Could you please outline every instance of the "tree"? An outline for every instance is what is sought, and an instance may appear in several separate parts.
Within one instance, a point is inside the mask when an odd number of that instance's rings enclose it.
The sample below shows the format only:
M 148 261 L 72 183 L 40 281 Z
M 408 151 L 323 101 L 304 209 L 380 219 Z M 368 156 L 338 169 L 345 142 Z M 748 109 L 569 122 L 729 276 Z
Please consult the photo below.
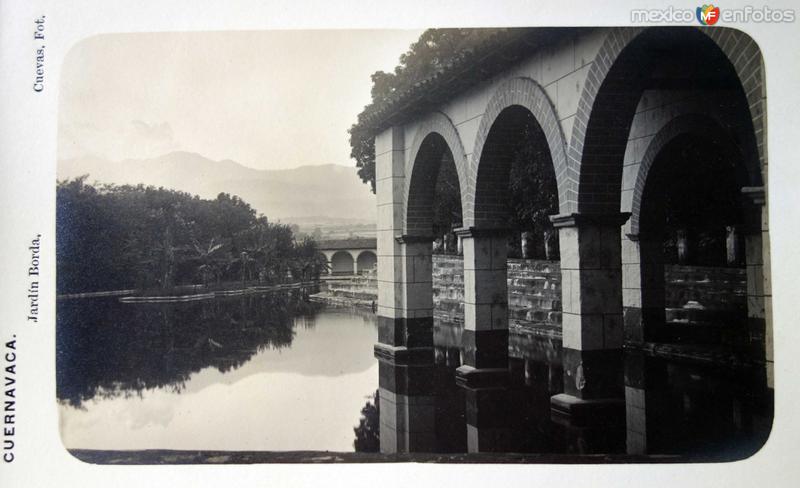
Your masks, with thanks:
M 373 84 L 371 91 L 372 103 L 359 114 L 357 121 L 349 130 L 351 150 L 351 157 L 356 161 L 357 173 L 364 183 L 369 183 L 375 193 L 375 163 L 374 130 L 367 122 L 368 115 L 385 106 L 394 98 L 420 81 L 449 66 L 456 61 L 470 55 L 477 47 L 504 30 L 488 29 L 427 29 L 417 41 L 411 44 L 408 51 L 400 56 L 398 65 L 392 74 L 377 70 L 371 77 Z
M 285 279 L 288 271 L 302 274 L 302 267 L 292 270 L 293 262 L 313 250 L 311 243 L 297 242 L 289 225 L 271 223 L 238 197 L 222 193 L 214 200 L 205 200 L 183 192 L 139 185 L 88 185 L 84 177 L 57 183 L 57 285 L 59 294 L 135 288 L 170 288 L 176 285 L 194 284 L 199 278 L 206 286 L 211 279 L 239 282 L 261 275 L 279 283 Z

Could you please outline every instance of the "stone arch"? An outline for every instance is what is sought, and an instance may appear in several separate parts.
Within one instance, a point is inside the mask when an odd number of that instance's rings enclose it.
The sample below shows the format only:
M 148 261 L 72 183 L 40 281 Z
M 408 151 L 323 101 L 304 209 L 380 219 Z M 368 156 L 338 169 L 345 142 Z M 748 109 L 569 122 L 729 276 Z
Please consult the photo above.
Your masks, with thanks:
M 353 274 L 355 261 L 352 253 L 346 250 L 335 251 L 331 256 L 330 261 L 331 270 L 332 274 Z
M 566 142 L 552 102 L 540 85 L 530 78 L 519 77 L 509 80 L 498 87 L 493 94 L 481 119 L 474 148 L 470 160 L 466 192 L 471 198 L 464 204 L 464 227 L 480 225 L 481 219 L 476 215 L 475 200 L 477 192 L 478 174 L 482 155 L 491 130 L 501 113 L 510 107 L 521 106 L 531 113 L 544 134 L 550 153 L 555 172 L 559 201 L 560 211 L 564 213 L 571 194 L 577 189 L 576 174 L 569 173 L 567 165 Z
M 637 236 L 640 232 L 641 210 L 643 196 L 646 186 L 648 175 L 652 166 L 662 149 L 678 136 L 685 134 L 693 134 L 718 141 L 718 147 L 723 148 L 730 158 L 737 157 L 743 161 L 747 160 L 745 151 L 730 135 L 721 122 L 716 118 L 706 114 L 685 114 L 675 118 L 662 127 L 650 142 L 639 164 L 632 198 L 629 203 L 630 208 L 623 202 L 622 211 L 631 213 L 630 224 L 630 234 Z M 753 184 L 746 171 L 741 165 L 737 165 L 737 179 L 742 187 Z
M 404 192 L 405 210 L 403 217 L 404 234 L 416 236 L 430 237 L 431 230 L 433 194 L 443 151 L 449 151 L 452 156 L 458 177 L 462 209 L 464 209 L 465 198 L 467 159 L 458 131 L 450 119 L 441 112 L 432 112 L 419 126 L 409 152 L 409 169 Z
M 361 273 L 372 270 L 377 264 L 377 256 L 375 252 L 371 250 L 363 250 L 358 253 L 356 260 L 356 269 L 358 273 Z
M 649 28 L 616 28 L 610 30 L 589 71 L 579 102 L 568 151 L 568 171 L 577 175 L 577 199 L 568 206 L 582 213 L 607 213 L 618 212 L 621 168 L 626 139 L 634 111 L 642 92 L 646 78 L 641 65 L 659 61 L 645 56 L 623 56 L 650 43 L 656 43 L 665 36 L 673 35 L 680 30 L 682 37 L 694 37 L 699 43 L 696 50 L 713 47 L 724 57 L 736 75 L 748 108 L 754 143 L 758 153 L 758 168 L 750 168 L 752 181 L 763 181 L 762 173 L 767 163 L 765 141 L 765 89 L 763 81 L 763 61 L 757 44 L 746 34 L 736 29 L 688 27 L 653 27 Z
M 622 203 L 623 211 L 630 210 L 631 216 L 623 245 L 623 303 L 627 338 L 633 342 L 675 340 L 666 327 L 668 306 L 669 296 L 674 295 L 675 285 L 668 283 L 665 276 L 666 264 L 664 249 L 664 236 L 659 232 L 660 226 L 653 227 L 653 206 L 648 212 L 645 207 L 653 204 L 652 196 L 647 196 L 654 188 L 652 180 L 655 171 L 665 170 L 663 166 L 659 169 L 654 166 L 665 150 L 683 136 L 690 135 L 702 141 L 704 145 L 713 144 L 727 160 L 734 164 L 731 172 L 726 175 L 719 174 L 718 180 L 727 180 L 727 184 L 734 182 L 737 188 L 725 186 L 736 191 L 750 184 L 752 175 L 744 165 L 749 153 L 752 158 L 753 148 L 744 147 L 721 115 L 709 111 L 702 113 L 687 113 L 676 116 L 660 127 L 643 151 L 636 175 L 636 179 L 628 205 Z M 744 209 L 742 205 L 735 211 L 742 219 L 739 224 L 744 222 Z M 650 223 L 647 227 L 644 222 L 646 212 Z M 735 314 L 725 319 L 732 322 Z M 689 199 L 695 198 L 699 195 L 687 195 Z M 656 219 L 665 218 L 663 214 Z M 746 203 L 742 199 L 740 205 Z

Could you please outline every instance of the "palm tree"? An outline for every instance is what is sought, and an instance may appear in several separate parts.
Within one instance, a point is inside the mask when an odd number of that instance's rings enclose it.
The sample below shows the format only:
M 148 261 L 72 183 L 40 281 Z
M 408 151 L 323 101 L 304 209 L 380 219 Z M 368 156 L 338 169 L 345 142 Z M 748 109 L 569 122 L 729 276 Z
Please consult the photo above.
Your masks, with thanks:
M 214 277 L 219 278 L 219 267 L 222 261 L 221 252 L 225 246 L 221 239 L 215 236 L 210 239 L 208 243 L 201 244 L 194 240 L 191 250 L 194 254 L 193 259 L 199 263 L 197 270 L 201 277 L 204 287 L 208 286 L 209 279 Z

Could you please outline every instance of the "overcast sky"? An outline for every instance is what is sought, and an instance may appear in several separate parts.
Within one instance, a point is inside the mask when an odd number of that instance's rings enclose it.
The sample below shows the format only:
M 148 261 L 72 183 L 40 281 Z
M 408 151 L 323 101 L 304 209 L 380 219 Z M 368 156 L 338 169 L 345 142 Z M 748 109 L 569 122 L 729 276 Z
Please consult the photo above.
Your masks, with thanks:
M 376 70 L 392 71 L 400 56 L 422 31 L 393 30 L 369 31 L 290 31 L 195 33 L 119 34 L 94 37 L 77 44 L 65 59 L 61 82 L 59 124 L 59 159 L 93 154 L 112 160 L 155 157 L 176 150 L 196 152 L 215 160 L 230 159 L 254 168 L 273 169 L 332 163 L 352 166 L 347 130 L 370 99 L 371 75 Z

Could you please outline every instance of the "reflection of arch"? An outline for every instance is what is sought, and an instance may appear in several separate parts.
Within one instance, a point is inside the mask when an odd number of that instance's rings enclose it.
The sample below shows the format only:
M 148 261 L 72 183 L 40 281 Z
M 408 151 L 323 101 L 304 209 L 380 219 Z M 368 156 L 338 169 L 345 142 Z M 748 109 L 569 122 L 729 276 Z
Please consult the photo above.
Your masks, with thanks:
M 671 28 L 624 29 L 612 29 L 594 60 L 582 93 L 570 143 L 568 170 L 578 175 L 577 210 L 583 213 L 619 213 L 620 186 L 608 183 L 621 181 L 625 147 L 634 112 L 644 89 L 655 83 L 671 83 L 670 73 L 658 73 L 661 78 L 654 76 L 654 70 L 663 65 L 669 67 L 667 59 L 670 55 L 690 64 L 682 67 L 692 81 L 699 83 L 717 83 L 728 78 L 726 71 L 735 77 L 735 89 L 747 108 L 747 137 L 751 139 L 742 145 L 757 148 L 758 157 L 748 169 L 754 186 L 761 185 L 760 169 L 766 162 L 763 147 L 763 129 L 755 133 L 754 125 L 763 128 L 764 111 L 761 58 L 757 45 L 745 34 L 728 29 Z M 718 78 L 702 77 L 698 73 L 705 75 L 716 74 Z
M 347 251 L 336 251 L 331 258 L 331 270 L 333 274 L 353 274 L 354 268 L 354 260 L 352 254 Z
M 458 132 L 448 117 L 436 111 L 428 117 L 419 127 L 410 151 L 411 166 L 405 189 L 406 212 L 403 216 L 404 234 L 410 235 L 430 237 L 432 233 L 434 190 L 442 160 L 449 153 L 457 171 L 462 208 L 464 208 L 464 194 L 463 190 L 466 186 L 466 177 L 467 159 Z
M 377 264 L 377 258 L 376 254 L 372 251 L 368 250 L 364 250 L 359 253 L 356 261 L 357 271 L 358 273 L 362 273 L 367 272 L 373 269 Z
M 493 95 L 481 120 L 474 149 L 471 157 L 467 192 L 474 200 L 466 203 L 464 215 L 465 227 L 496 226 L 505 216 L 505 208 L 501 205 L 495 205 L 490 202 L 504 198 L 508 190 L 508 172 L 510 168 L 510 161 L 506 161 L 508 138 L 519 139 L 522 127 L 520 123 L 511 123 L 512 127 L 502 127 L 497 123 L 505 119 L 508 114 L 514 112 L 523 113 L 513 107 L 521 108 L 532 115 L 548 147 L 556 178 L 560 207 L 563 212 L 573 186 L 569 182 L 573 176 L 566 171 L 566 163 L 565 140 L 553 106 L 543 89 L 534 81 L 527 78 L 515 78 L 500 86 Z M 486 201 L 482 209 L 478 209 L 479 200 Z

